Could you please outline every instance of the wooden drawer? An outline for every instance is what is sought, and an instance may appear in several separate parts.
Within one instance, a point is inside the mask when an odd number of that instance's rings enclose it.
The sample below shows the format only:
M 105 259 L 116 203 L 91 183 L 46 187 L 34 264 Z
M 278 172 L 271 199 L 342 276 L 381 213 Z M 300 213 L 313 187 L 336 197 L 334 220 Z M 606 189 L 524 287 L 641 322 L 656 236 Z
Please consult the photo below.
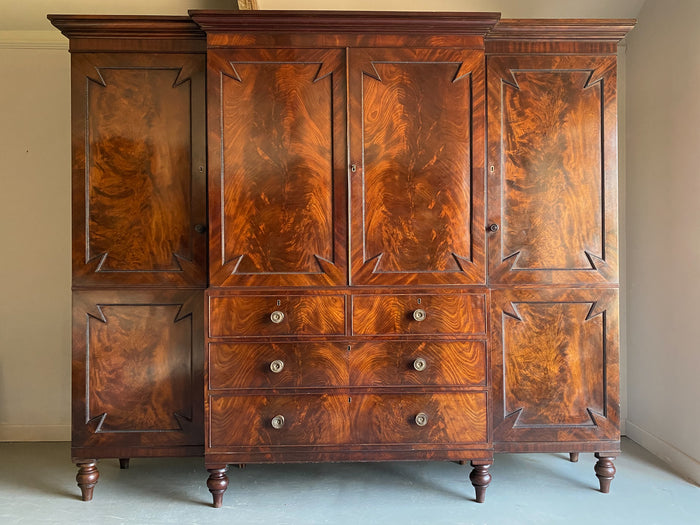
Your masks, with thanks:
M 210 343 L 209 348 L 209 389 L 216 389 L 323 387 L 348 384 L 348 369 L 346 357 L 347 345 L 330 343 L 273 343 L 269 344 L 257 343 L 252 344 L 242 343 Z
M 240 396 L 210 397 L 209 447 L 248 447 L 284 445 L 318 445 L 347 443 L 349 439 L 349 404 L 347 395 L 310 395 Z M 280 428 L 273 427 L 273 420 L 279 416 L 284 419 Z
M 446 294 L 422 295 L 412 294 L 410 295 L 356 295 L 352 297 L 353 313 L 353 333 L 359 335 L 402 334 L 485 334 L 486 324 L 485 295 L 479 294 Z
M 350 382 L 354 386 L 431 385 L 486 386 L 486 360 L 485 343 L 481 341 L 465 342 L 382 341 L 354 344 L 350 353 Z
M 242 336 L 324 335 L 342 335 L 345 331 L 345 297 L 341 295 L 314 296 L 209 296 L 209 337 Z
M 351 402 L 353 438 L 353 442 L 370 444 L 413 443 L 455 444 L 487 442 L 487 401 L 485 392 L 474 393 L 377 395 L 362 395 L 354 396 Z M 420 420 L 421 415 L 425 417 L 424 421 Z

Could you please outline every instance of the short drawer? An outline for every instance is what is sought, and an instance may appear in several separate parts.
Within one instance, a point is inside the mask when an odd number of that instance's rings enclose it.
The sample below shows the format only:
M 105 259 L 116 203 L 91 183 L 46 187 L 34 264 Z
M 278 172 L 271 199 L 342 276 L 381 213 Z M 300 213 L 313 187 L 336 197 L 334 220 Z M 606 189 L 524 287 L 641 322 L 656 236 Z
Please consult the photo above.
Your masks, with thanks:
M 346 357 L 347 345 L 330 343 L 257 343 L 253 344 L 241 343 L 209 343 L 209 389 L 279 388 L 306 387 L 326 387 L 334 385 L 348 385 L 348 369 Z
M 341 295 L 314 296 L 209 296 L 209 337 L 242 336 L 324 335 L 341 335 L 345 333 L 345 297 Z
M 385 394 L 360 395 L 352 397 L 352 425 L 354 442 L 368 444 L 380 443 L 385 444 L 399 443 L 462 444 L 487 442 L 487 401 L 485 392 L 468 393 L 383 395 Z
M 353 334 L 361 335 L 404 334 L 486 334 L 486 308 L 485 296 L 481 294 L 437 294 L 427 295 L 355 295 L 352 299 Z
M 209 447 L 249 447 L 291 445 L 318 445 L 347 443 L 349 439 L 349 409 L 348 396 L 327 394 L 315 395 L 238 396 L 210 397 Z
M 382 341 L 353 344 L 350 354 L 350 381 L 353 386 L 455 385 L 470 386 L 486 386 L 486 360 L 485 343 L 481 341 L 460 342 Z

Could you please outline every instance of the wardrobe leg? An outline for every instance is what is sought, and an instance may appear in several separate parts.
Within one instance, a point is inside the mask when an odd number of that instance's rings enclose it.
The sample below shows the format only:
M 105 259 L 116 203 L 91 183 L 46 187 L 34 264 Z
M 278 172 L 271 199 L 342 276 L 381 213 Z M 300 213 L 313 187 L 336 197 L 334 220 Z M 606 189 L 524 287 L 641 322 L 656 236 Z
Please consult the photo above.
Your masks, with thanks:
M 228 468 L 225 464 L 224 466 L 219 466 L 207 469 L 210 475 L 207 481 L 207 486 L 213 497 L 213 507 L 218 508 L 222 507 L 223 495 L 227 488 L 229 480 L 226 474 Z
M 93 496 L 93 490 L 99 478 L 99 472 L 97 468 L 97 461 L 94 459 L 79 459 L 74 461 L 79 470 L 76 476 L 76 480 L 78 485 L 81 490 L 83 501 L 91 501 Z
M 490 483 L 492 478 L 488 470 L 492 463 L 484 462 L 478 462 L 472 461 L 470 466 L 474 467 L 469 476 L 471 482 L 475 489 L 476 497 L 476 502 L 481 503 L 485 502 L 485 492 Z
M 130 462 L 130 458 L 119 458 L 120 469 L 129 469 Z
M 612 481 L 616 472 L 616 469 L 613 462 L 616 456 L 605 453 L 595 453 L 595 456 L 598 460 L 595 465 L 594 469 L 600 483 L 600 491 L 603 493 L 609 493 L 611 481 Z
M 578 462 L 579 458 L 579 453 L 577 452 L 571 452 L 569 455 L 570 462 L 574 462 L 572 463 Z

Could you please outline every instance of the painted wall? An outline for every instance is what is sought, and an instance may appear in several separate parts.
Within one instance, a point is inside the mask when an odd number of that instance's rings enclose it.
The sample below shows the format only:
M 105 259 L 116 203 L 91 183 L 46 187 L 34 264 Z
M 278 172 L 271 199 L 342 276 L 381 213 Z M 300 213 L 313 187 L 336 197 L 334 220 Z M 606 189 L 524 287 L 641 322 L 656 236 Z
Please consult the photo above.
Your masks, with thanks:
M 700 3 L 696 0 L 648 0 L 639 16 L 638 28 L 628 37 L 627 68 L 627 163 L 628 343 L 628 435 L 683 473 L 700 483 L 700 397 L 698 388 L 700 371 L 700 323 L 697 318 L 700 301 L 700 99 L 700 34 L 696 28 L 700 15 Z

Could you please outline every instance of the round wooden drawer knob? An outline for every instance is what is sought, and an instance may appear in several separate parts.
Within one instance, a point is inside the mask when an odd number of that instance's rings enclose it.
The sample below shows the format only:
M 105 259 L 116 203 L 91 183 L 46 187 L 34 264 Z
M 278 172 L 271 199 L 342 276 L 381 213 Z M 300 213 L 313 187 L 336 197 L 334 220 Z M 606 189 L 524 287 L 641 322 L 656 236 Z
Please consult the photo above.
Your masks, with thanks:
M 422 371 L 426 369 L 427 365 L 427 363 L 425 359 L 421 357 L 414 359 L 413 366 L 413 368 L 417 371 Z
M 416 309 L 413 313 L 413 318 L 414 320 L 419 322 L 425 320 L 427 315 L 425 310 L 421 309 Z

